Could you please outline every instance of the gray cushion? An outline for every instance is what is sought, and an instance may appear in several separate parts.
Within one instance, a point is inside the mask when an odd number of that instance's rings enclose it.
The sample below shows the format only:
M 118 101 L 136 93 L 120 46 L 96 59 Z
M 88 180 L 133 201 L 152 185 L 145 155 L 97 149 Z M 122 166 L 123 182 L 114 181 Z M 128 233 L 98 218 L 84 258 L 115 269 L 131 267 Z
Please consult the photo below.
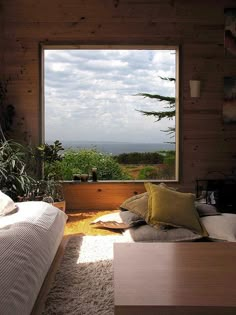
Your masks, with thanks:
M 127 210 L 136 214 L 144 219 L 146 219 L 148 214 L 148 194 L 146 191 L 145 193 L 139 194 L 131 197 L 126 200 L 120 205 L 120 209 L 123 210 Z
M 236 242 L 236 214 L 228 213 L 222 213 L 221 215 L 213 216 L 206 216 L 201 218 L 201 221 L 204 225 L 208 233 L 210 238 L 218 240 L 222 240 L 227 241 Z
M 204 203 L 196 202 L 195 205 L 197 210 L 200 217 L 206 216 L 221 215 L 221 211 L 220 213 L 217 208 L 214 206 L 213 205 Z
M 133 227 L 125 231 L 123 234 L 128 240 L 139 242 L 171 242 L 190 241 L 194 241 L 199 239 L 203 237 L 202 236 L 195 233 L 190 230 L 183 228 L 175 228 L 165 229 L 159 228 L 161 229 L 154 228 L 148 225 L 144 225 L 137 227 Z
M 145 220 L 143 218 L 136 214 L 132 212 L 128 211 L 121 211 L 120 214 L 120 216 L 123 222 L 130 225 L 131 226 L 135 226 L 139 225 L 146 224 Z

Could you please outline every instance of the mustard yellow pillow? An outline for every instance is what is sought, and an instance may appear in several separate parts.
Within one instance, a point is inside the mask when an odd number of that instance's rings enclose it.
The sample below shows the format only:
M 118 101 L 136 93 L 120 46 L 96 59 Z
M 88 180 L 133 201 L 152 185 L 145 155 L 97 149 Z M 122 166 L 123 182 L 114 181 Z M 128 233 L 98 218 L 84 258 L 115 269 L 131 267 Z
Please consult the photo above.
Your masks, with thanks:
M 153 184 L 149 182 L 145 182 L 144 184 L 145 188 L 148 193 L 150 192 L 151 186 L 158 186 L 155 184 Z M 169 186 L 164 183 L 159 183 L 161 184 L 157 184 L 164 187 L 168 189 L 176 191 L 176 188 L 172 187 Z
M 153 184 L 149 182 L 145 182 L 147 183 L 144 183 L 144 185 L 149 197 L 148 198 L 148 213 L 150 213 L 152 208 L 152 193 L 151 186 L 154 190 L 157 185 L 155 185 L 157 184 Z M 175 188 L 167 186 L 165 183 L 161 183 L 159 184 L 158 185 L 158 186 L 164 187 L 171 190 L 176 190 Z M 161 225 L 156 224 L 157 227 Z M 147 223 L 149 223 L 147 219 Z M 145 217 L 147 218 L 147 216 Z
M 153 226 L 158 226 L 161 224 L 168 225 L 176 227 L 182 227 L 187 228 L 201 235 L 206 236 L 208 235 L 205 229 L 202 225 L 198 214 L 195 208 L 195 195 L 191 193 L 183 193 L 172 190 L 168 188 L 163 185 L 155 185 L 148 182 L 145 186 L 149 193 L 148 210 L 148 216 L 147 223 Z

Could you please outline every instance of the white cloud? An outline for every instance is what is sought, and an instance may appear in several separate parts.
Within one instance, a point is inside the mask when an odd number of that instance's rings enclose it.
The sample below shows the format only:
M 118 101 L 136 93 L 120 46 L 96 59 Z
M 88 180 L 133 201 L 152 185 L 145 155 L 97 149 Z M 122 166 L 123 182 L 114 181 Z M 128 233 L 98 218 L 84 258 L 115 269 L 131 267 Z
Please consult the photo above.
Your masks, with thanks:
M 146 117 L 136 110 L 163 110 L 163 105 L 154 100 L 135 95 L 143 92 L 170 96 L 174 96 L 175 91 L 173 82 L 163 80 L 159 77 L 175 77 L 175 58 L 174 51 L 131 50 L 45 50 L 45 100 L 46 140 L 88 140 L 101 141 L 164 142 L 170 140 L 166 133 L 160 131 L 175 123 L 166 119 L 156 122 L 154 117 Z

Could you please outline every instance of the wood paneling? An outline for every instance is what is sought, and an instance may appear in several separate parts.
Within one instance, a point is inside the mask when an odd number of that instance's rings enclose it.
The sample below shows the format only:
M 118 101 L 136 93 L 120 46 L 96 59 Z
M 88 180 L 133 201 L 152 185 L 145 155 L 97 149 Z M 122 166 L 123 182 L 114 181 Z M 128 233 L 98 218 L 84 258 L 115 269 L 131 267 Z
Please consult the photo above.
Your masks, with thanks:
M 180 127 L 181 131 L 180 145 L 181 178 L 178 186 L 183 190 L 194 190 L 195 179 L 199 177 L 203 178 L 211 171 L 223 172 L 229 175 L 236 168 L 235 153 L 236 125 L 226 126 L 222 123 L 223 77 L 236 75 L 236 57 L 224 56 L 224 8 L 236 7 L 235 0 L 220 0 L 216 2 L 212 0 L 199 1 L 189 0 L 85 0 L 54 0 L 48 1 L 2 0 L 0 10 L 0 61 L 1 77 L 11 78 L 8 90 L 9 101 L 15 105 L 19 120 L 24 117 L 23 127 L 31 137 L 31 142 L 37 144 L 40 140 L 40 55 L 39 51 L 40 43 L 95 44 L 153 44 L 158 45 L 173 44 L 180 45 L 181 49 L 180 80 Z M 117 184 L 113 183 L 77 185 L 73 185 L 66 183 L 65 188 L 66 198 L 73 208 L 109 209 L 116 206 L 135 191 L 143 191 L 143 184 L 137 183 Z M 190 98 L 189 89 L 189 79 L 201 79 L 201 97 L 197 99 Z M 22 134 L 17 127 L 17 137 Z
M 0 4 L 0 73 L 3 73 L 3 66 L 4 62 L 3 57 L 3 48 L 2 50 L 3 44 L 3 32 L 4 28 L 3 19 L 3 9 L 1 3 Z
M 95 210 L 118 209 L 121 203 L 126 199 L 136 194 L 144 192 L 145 190 L 143 183 L 117 183 L 113 182 L 81 183 L 77 183 L 73 182 L 65 182 L 63 186 L 64 188 L 64 195 L 67 205 L 67 209 L 72 210 L 80 209 L 89 210 Z

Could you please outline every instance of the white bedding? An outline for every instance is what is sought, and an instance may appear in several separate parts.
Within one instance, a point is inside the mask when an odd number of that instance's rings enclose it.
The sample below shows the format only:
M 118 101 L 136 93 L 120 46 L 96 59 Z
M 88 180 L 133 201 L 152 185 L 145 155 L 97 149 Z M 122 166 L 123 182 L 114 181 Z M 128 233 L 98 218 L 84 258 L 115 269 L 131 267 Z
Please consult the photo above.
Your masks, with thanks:
M 18 209 L 16 213 L 6 216 L 0 218 L 0 310 L 0 314 L 8 315 L 19 314 L 26 315 L 30 314 L 40 289 L 62 239 L 65 225 L 67 217 L 65 213 L 45 202 L 33 202 L 27 202 L 17 203 Z

